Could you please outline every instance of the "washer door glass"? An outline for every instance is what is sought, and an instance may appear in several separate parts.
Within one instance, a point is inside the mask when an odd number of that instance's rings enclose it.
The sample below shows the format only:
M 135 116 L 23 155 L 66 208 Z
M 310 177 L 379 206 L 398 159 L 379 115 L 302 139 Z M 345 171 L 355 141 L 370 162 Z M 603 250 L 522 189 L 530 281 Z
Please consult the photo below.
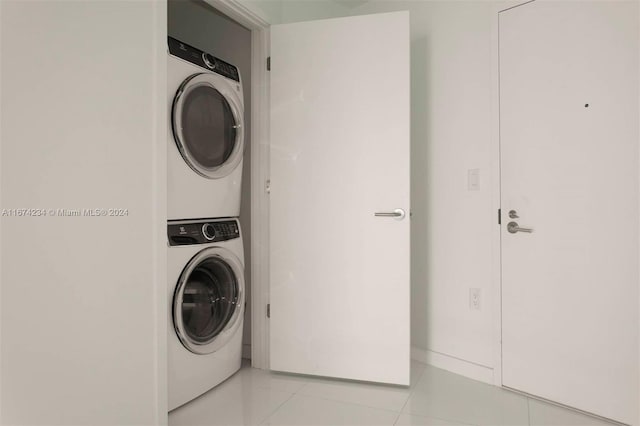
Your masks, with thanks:
M 215 85 L 215 77 L 208 74 L 198 74 L 188 79 L 183 83 L 174 100 L 172 123 L 177 146 L 186 163 L 197 173 L 208 178 L 217 178 L 225 176 L 232 171 L 238 163 L 242 155 L 243 147 L 242 141 L 243 137 L 240 106 L 230 93 L 222 93 Z
M 243 305 L 243 284 L 236 271 L 237 265 L 233 265 L 218 255 L 198 255 L 186 267 L 179 281 L 174 300 L 174 321 L 178 335 L 186 348 L 196 353 L 209 353 L 215 351 L 228 340 L 237 327 L 239 315 Z

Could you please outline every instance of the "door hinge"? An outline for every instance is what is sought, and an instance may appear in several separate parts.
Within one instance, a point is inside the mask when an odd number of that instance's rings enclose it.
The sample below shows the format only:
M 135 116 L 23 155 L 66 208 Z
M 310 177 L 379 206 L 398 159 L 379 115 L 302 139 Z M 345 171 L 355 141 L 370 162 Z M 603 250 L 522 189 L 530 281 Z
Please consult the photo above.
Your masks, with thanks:
M 498 224 L 501 225 L 501 209 L 498 209 Z
M 270 318 L 270 304 L 267 304 L 267 318 Z
M 265 183 L 265 192 L 268 194 L 270 194 L 271 187 L 270 180 L 269 178 Z
M 271 57 L 267 57 L 267 70 L 270 71 L 271 69 Z

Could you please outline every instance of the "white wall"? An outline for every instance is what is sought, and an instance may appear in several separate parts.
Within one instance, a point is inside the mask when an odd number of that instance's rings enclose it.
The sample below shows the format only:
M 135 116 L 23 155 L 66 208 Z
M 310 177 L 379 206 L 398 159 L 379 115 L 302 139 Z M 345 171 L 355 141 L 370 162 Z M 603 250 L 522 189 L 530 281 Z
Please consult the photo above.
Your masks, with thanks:
M 348 10 L 348 14 L 362 14 L 409 10 L 411 18 L 412 156 L 412 344 L 415 348 L 414 356 L 456 369 L 483 380 L 492 381 L 495 343 L 495 309 L 493 265 L 495 261 L 494 242 L 498 225 L 494 201 L 497 184 L 492 175 L 494 149 L 492 108 L 493 102 L 492 57 L 492 17 L 496 6 L 491 2 L 462 1 L 372 1 Z M 284 2 L 282 10 L 283 22 L 311 19 L 317 5 L 303 13 L 299 11 L 309 2 Z M 467 173 L 468 169 L 480 169 L 480 190 L 467 191 Z M 469 310 L 469 288 L 480 288 L 482 292 L 481 310 Z M 335 5 L 328 5 L 326 10 L 335 11 Z
M 251 246 L 251 223 L 250 219 L 251 205 L 251 92 L 252 88 L 251 81 L 251 31 L 217 11 L 211 6 L 201 1 L 169 0 L 168 5 L 168 35 L 206 51 L 238 67 L 242 76 L 245 111 L 244 117 L 245 123 L 245 150 L 243 163 L 241 209 L 240 219 L 244 243 L 245 273 L 245 279 L 247 307 L 245 313 L 243 336 L 243 356 L 249 357 L 251 340 Z
M 128 209 L 125 217 L 52 217 L 2 217 L 1 393 L 2 424 L 92 424 L 161 424 L 166 422 L 166 363 L 163 353 L 166 333 L 165 262 L 162 257 L 166 228 L 165 199 L 160 183 L 165 182 L 164 134 L 166 130 L 164 93 L 166 85 L 162 53 L 166 51 L 166 5 L 161 1 L 151 2 L 1 1 L 1 13 L 1 203 L 2 209 Z
M 281 22 L 284 23 L 323 19 L 348 15 L 350 8 L 344 5 L 329 0 L 283 0 L 281 8 Z

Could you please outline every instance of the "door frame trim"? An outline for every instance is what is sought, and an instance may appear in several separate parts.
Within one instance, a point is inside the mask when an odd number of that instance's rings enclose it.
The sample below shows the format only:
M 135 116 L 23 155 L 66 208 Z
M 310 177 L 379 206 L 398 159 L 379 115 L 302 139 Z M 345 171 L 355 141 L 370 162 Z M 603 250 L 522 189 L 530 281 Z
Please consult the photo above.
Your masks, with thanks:
M 251 176 L 251 241 L 246 243 L 250 246 L 251 262 L 249 266 L 251 274 L 251 361 L 254 368 L 269 369 L 269 326 L 267 319 L 267 305 L 269 298 L 269 203 L 266 185 L 269 175 L 269 149 L 270 145 L 269 132 L 269 119 L 270 115 L 269 102 L 269 75 L 265 66 L 270 52 L 270 23 L 247 7 L 239 0 L 203 0 L 208 4 L 250 30 L 252 47 L 251 56 L 252 71 L 251 80 L 251 140 L 250 144 L 251 150 L 250 166 Z
M 491 166 L 491 179 L 494 183 L 492 186 L 491 203 L 493 211 L 497 212 L 501 207 L 501 151 L 500 128 L 500 94 L 499 53 L 499 17 L 502 12 L 530 3 L 536 0 L 506 0 L 506 1 L 494 4 L 491 16 L 491 102 L 491 131 L 492 149 L 491 156 L 493 160 Z M 496 227 L 491 239 L 491 248 L 493 255 L 493 261 L 491 266 L 493 289 L 492 293 L 493 305 L 493 384 L 499 387 L 503 387 L 502 378 L 502 262 L 501 225 L 496 223 Z
M 493 161 L 491 168 L 491 180 L 496 183 L 492 186 L 491 203 L 493 211 L 498 211 L 501 207 L 501 183 L 500 124 L 499 86 L 499 14 L 505 5 L 497 5 L 491 15 L 491 73 L 492 77 L 491 86 L 491 104 L 492 116 L 491 131 L 492 147 L 491 157 Z M 492 281 L 493 285 L 492 296 L 493 306 L 492 310 L 493 314 L 493 385 L 502 387 L 502 336 L 501 295 L 502 280 L 501 269 L 501 244 L 500 235 L 501 225 L 496 221 L 496 226 L 491 239 L 491 248 L 493 255 L 493 261 L 491 267 Z

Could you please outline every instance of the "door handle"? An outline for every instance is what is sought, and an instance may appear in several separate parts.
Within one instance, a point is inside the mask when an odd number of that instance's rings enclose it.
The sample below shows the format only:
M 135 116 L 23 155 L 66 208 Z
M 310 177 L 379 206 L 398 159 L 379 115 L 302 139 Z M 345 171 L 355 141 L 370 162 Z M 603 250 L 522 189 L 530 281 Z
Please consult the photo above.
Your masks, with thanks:
M 406 214 L 404 210 L 402 209 L 396 209 L 392 212 L 377 212 L 373 214 L 377 217 L 390 217 L 394 218 L 398 220 L 402 220 L 405 216 Z
M 534 231 L 534 230 L 530 228 L 523 228 L 519 227 L 518 223 L 514 222 L 509 222 L 507 226 L 507 228 L 508 232 L 514 234 L 518 232 L 531 233 L 535 232 Z

